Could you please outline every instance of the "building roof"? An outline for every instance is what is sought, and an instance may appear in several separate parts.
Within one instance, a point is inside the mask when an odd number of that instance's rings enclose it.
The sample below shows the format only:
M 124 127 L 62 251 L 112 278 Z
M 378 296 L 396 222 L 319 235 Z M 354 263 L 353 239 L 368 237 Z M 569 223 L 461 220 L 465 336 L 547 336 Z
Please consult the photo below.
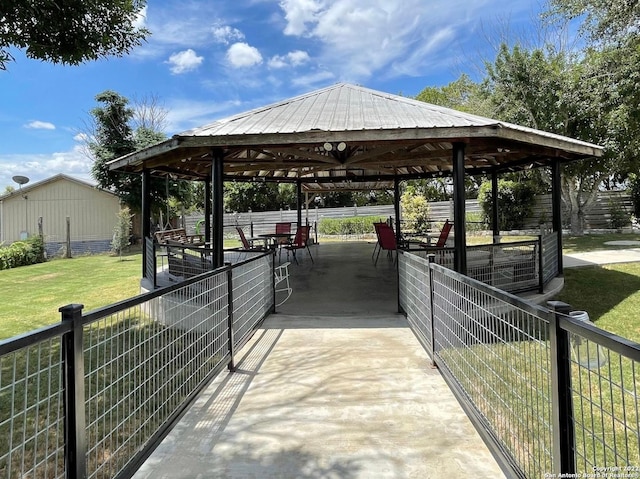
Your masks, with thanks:
M 116 196 L 113 192 L 99 188 L 95 184 L 64 174 L 60 173 L 58 174 L 40 181 L 29 184 L 16 189 L 13 191 L 4 195 L 0 195 L 0 200 L 7 200 L 14 196 L 25 194 L 33 190 L 58 181 L 63 180 L 69 181 L 82 186 L 115 196 Z
M 137 172 L 147 167 L 157 174 L 169 174 L 186 179 L 204 179 L 210 177 L 213 150 L 224 153 L 224 172 L 227 179 L 271 179 L 281 181 L 302 181 L 317 188 L 321 185 L 345 181 L 387 182 L 395 177 L 429 177 L 450 175 L 453 169 L 452 150 L 454 143 L 465 143 L 465 171 L 469 174 L 481 174 L 494 170 L 505 171 L 546 165 L 555 159 L 564 162 L 602 155 L 602 148 L 597 145 L 554 134 L 470 114 L 403 97 L 344 83 L 335 85 L 216 121 L 210 124 L 180 133 L 161 143 L 114 160 L 110 165 L 114 169 Z

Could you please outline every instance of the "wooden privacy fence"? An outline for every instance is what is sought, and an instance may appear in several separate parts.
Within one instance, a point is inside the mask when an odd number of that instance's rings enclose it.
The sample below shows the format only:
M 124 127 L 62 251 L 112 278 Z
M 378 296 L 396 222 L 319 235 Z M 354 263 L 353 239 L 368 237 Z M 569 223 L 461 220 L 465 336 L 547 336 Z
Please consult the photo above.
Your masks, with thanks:
M 585 216 L 585 222 L 587 229 L 612 229 L 611 221 L 617 209 L 629 215 L 633 212 L 633 207 L 630 196 L 626 192 L 616 191 L 599 192 L 595 203 Z M 322 218 L 341 218 L 359 216 L 369 216 L 394 217 L 395 213 L 393 205 L 355 206 L 332 208 L 311 208 L 302 212 L 303 223 L 308 217 L 309 223 L 319 222 Z M 278 222 L 297 222 L 297 210 L 278 210 L 280 211 L 229 213 L 224 215 L 224 226 L 255 224 L 258 229 L 262 224 L 268 229 Z M 536 230 L 543 224 L 550 225 L 552 216 L 551 194 L 537 196 L 532 214 L 525 222 L 523 229 Z M 442 202 L 430 202 L 430 219 L 434 222 L 443 222 L 447 219 L 453 220 L 453 200 Z M 196 234 L 196 224 L 204 218 L 202 212 L 182 217 L 181 222 L 189 234 Z M 467 200 L 465 204 L 467 215 L 481 214 L 482 210 L 477 199 Z M 563 205 L 563 219 L 566 227 L 569 220 L 567 210 Z M 201 225 L 202 233 L 205 227 Z

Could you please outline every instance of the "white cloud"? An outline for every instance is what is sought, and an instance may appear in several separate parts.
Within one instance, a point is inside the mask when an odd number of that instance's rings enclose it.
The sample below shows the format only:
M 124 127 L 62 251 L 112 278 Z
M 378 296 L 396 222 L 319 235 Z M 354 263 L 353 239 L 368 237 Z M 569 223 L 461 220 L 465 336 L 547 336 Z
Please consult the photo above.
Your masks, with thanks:
M 62 173 L 87 180 L 91 178 L 90 172 L 93 161 L 87 155 L 82 145 L 76 145 L 72 150 L 64 152 L 57 152 L 50 154 L 26 154 L 0 155 L 0 189 L 8 185 L 13 185 L 12 176 L 17 175 L 27 176 L 32 183 L 48 178 L 57 174 Z
M 236 100 L 220 101 L 197 101 L 189 100 L 176 99 L 171 100 L 167 108 L 168 114 L 166 119 L 167 125 L 167 130 L 172 134 L 208 124 L 223 116 L 238 111 L 241 107 L 241 102 Z
M 329 71 L 319 71 L 311 73 L 307 75 L 296 76 L 296 77 L 292 79 L 292 85 L 299 87 L 310 88 L 319 83 L 327 82 L 331 80 L 335 80 L 336 78 L 335 74 Z
M 89 134 L 82 132 L 80 132 L 73 136 L 74 141 L 81 143 L 83 143 L 83 144 L 90 140 L 90 138 Z
M 171 55 L 166 63 L 172 65 L 170 69 L 173 74 L 180 74 L 195 70 L 203 61 L 204 57 L 197 55 L 195 51 L 191 49 L 187 49 L 187 50 Z
M 133 24 L 134 28 L 139 29 L 140 29 L 146 26 L 146 24 L 147 6 L 145 5 L 138 13 L 136 18 Z
M 211 43 L 212 37 L 212 22 L 205 19 L 215 19 L 219 15 L 220 7 L 215 2 L 191 1 L 154 2 L 145 12 L 145 26 L 151 33 L 146 42 L 134 50 L 134 55 L 139 58 L 156 58 L 165 55 L 172 50 L 201 48 Z M 222 24 L 219 20 L 213 25 Z
M 316 14 L 322 9 L 322 4 L 313 0 L 284 0 L 279 4 L 285 13 L 285 17 L 287 21 L 287 25 L 285 28 L 284 33 L 288 35 L 301 35 L 305 33 L 308 23 L 314 23 L 316 21 Z
M 35 120 L 28 123 L 24 125 L 25 128 L 32 129 L 36 129 L 55 130 L 56 128 L 54 124 L 49 122 Z
M 212 29 L 212 33 L 215 41 L 219 43 L 228 44 L 232 41 L 237 40 L 243 40 L 245 37 L 243 33 L 239 30 L 228 25 L 223 25 L 217 24 Z
M 331 65 L 331 70 L 343 80 L 357 81 L 368 78 L 375 74 L 388 76 L 409 75 L 424 75 L 433 72 L 434 68 L 447 68 L 459 54 L 464 45 L 477 44 L 477 36 L 483 22 L 494 23 L 496 11 L 512 12 L 522 15 L 531 8 L 531 4 L 523 0 L 491 2 L 484 0 L 469 2 L 464 0 L 337 0 L 282 0 L 279 5 L 284 14 L 286 24 L 283 30 L 284 34 L 314 40 L 321 50 L 313 57 L 318 59 L 318 66 Z M 282 57 L 274 57 L 272 67 L 282 67 L 287 63 Z M 503 8 L 495 3 L 505 4 Z
M 233 67 L 238 68 L 248 67 L 262 63 L 263 59 L 258 49 L 243 42 L 234 43 L 228 50 L 226 56 L 228 61 Z
M 307 52 L 299 50 L 294 51 L 290 52 L 283 56 L 277 55 L 271 58 L 268 63 L 269 67 L 276 69 L 285 67 L 290 66 L 297 66 L 301 65 L 310 61 L 310 58 Z

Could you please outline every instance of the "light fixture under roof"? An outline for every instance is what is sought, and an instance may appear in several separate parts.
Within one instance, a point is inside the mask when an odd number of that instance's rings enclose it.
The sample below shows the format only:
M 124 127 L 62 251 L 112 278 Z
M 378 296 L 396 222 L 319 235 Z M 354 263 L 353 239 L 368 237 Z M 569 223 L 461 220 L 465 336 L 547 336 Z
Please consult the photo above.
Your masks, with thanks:
M 323 146 L 324 149 L 328 152 L 333 150 L 333 145 L 329 142 L 325 142 Z
M 337 146 L 337 150 L 341 152 L 345 150 L 347 145 L 346 144 L 345 142 L 339 142 Z

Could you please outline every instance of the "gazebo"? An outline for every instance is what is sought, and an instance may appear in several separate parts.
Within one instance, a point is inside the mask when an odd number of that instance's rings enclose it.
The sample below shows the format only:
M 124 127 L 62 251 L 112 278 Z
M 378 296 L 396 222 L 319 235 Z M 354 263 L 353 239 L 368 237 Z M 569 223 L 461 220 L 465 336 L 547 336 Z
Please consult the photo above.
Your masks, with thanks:
M 149 180 L 151 175 L 169 175 L 173 178 L 204 181 L 206 185 L 205 238 L 212 246 L 214 267 L 223 265 L 223 181 L 271 181 L 296 183 L 298 193 L 298 225 L 301 221 L 302 192 L 357 187 L 363 189 L 394 188 L 397 214 L 399 210 L 399 182 L 403 180 L 449 176 L 453 180 L 455 239 L 455 271 L 467 273 L 466 249 L 464 175 L 491 175 L 494 197 L 493 234 L 498 235 L 497 182 L 500 173 L 549 166 L 552 178 L 552 231 L 561 232 L 560 165 L 564 163 L 602 155 L 602 147 L 587 142 L 454 110 L 346 83 L 338 84 L 219 120 L 207 125 L 178 134 L 165 141 L 114 160 L 110 165 L 110 169 L 143 174 L 142 209 L 144 238 L 151 238 Z M 561 234 L 557 234 L 558 251 L 561 251 Z M 401 229 L 396 213 L 396 233 Z M 210 225 L 211 215 L 216 225 Z

